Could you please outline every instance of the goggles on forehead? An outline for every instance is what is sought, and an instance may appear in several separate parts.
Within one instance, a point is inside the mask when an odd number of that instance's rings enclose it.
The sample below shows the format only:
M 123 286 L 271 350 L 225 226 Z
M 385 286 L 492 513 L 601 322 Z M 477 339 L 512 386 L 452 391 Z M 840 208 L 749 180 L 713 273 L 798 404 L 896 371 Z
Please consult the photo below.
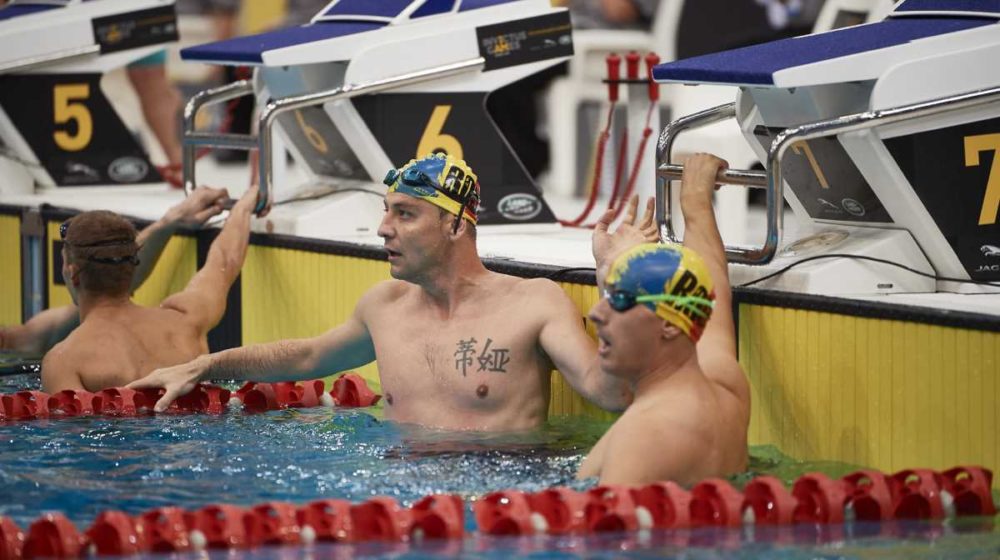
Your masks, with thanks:
M 402 171 L 395 169 L 390 169 L 382 182 L 390 187 L 395 183 L 399 182 L 406 186 L 415 188 L 426 187 L 441 193 L 451 199 L 457 201 L 460 205 L 453 227 L 453 234 L 457 231 L 466 208 L 471 208 L 474 213 L 480 202 L 479 195 L 475 187 L 475 183 L 469 184 L 465 193 L 460 195 L 452 190 L 443 188 L 437 181 L 428 174 L 414 165 Z M 418 196 L 426 196 L 418 191 L 414 193 L 406 193 Z
M 647 294 L 637 295 L 631 292 L 619 289 L 609 290 L 605 289 L 603 295 L 608 301 L 611 308 L 619 313 L 627 311 L 639 303 L 657 302 L 664 301 L 669 302 L 678 307 L 684 308 L 701 317 L 709 316 L 702 308 L 714 308 L 714 302 L 705 298 L 694 296 L 685 296 L 666 294 Z
M 65 244 L 77 247 L 84 248 L 101 247 L 132 244 L 134 241 L 121 239 L 115 240 L 111 240 L 81 245 L 70 243 L 67 239 L 70 220 L 67 220 L 60 224 L 59 230 L 60 238 Z M 104 264 L 123 264 L 128 263 L 137 266 L 141 263 L 139 259 L 136 255 L 127 255 L 129 256 L 111 257 L 86 256 L 85 260 L 92 262 Z

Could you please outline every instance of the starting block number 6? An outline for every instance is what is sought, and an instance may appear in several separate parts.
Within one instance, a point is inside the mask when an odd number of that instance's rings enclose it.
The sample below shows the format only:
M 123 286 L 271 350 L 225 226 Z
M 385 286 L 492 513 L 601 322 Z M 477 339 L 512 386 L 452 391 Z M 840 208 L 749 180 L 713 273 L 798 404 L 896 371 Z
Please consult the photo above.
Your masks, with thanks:
M 93 134 L 93 119 L 90 111 L 82 101 L 90 98 L 90 91 L 89 84 L 61 84 L 55 86 L 53 92 L 53 99 L 54 121 L 56 125 L 67 124 L 71 121 L 75 121 L 76 125 L 75 135 L 66 130 L 56 130 L 53 134 L 54 143 L 61 149 L 68 152 L 75 152 L 83 150 L 90 144 Z
M 441 133 L 452 108 L 452 105 L 437 105 L 434 109 L 419 141 L 415 157 L 419 158 L 430 153 L 443 151 L 449 155 L 460 160 L 464 159 L 461 142 L 454 136 Z
M 979 226 L 996 224 L 1000 205 L 1000 134 L 987 134 L 983 135 L 968 136 L 964 138 L 965 156 L 965 163 L 967 167 L 980 165 L 980 153 L 986 151 L 993 151 L 994 155 L 987 183 L 986 191 L 979 219 Z

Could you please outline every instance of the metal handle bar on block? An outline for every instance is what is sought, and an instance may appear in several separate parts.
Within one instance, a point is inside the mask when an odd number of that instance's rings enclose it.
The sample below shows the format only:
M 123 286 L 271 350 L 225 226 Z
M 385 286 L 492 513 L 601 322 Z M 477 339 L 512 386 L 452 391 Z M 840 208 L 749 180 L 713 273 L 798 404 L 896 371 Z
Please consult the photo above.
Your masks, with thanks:
M 789 148 L 795 143 L 928 117 L 948 112 L 968 109 L 1000 101 L 1000 87 L 962 93 L 886 109 L 863 112 L 788 128 L 777 134 L 770 147 L 766 164 L 767 186 L 767 215 L 768 231 L 764 246 L 756 248 L 725 248 L 729 262 L 760 265 L 771 261 L 781 240 L 783 190 L 782 159 Z M 658 168 L 662 156 L 668 156 L 674 138 L 678 132 L 685 129 L 705 125 L 728 117 L 719 115 L 725 113 L 734 116 L 734 104 L 729 104 L 695 114 L 676 121 L 664 129 L 658 144 Z M 664 198 L 669 197 L 668 180 L 664 177 L 658 177 L 657 190 L 657 216 L 662 238 L 676 242 L 669 221 L 669 214 L 663 214 Z M 669 198 L 667 198 L 667 210 L 669 213 Z
M 195 172 L 197 152 L 197 147 L 220 147 L 245 150 L 254 149 L 257 145 L 257 139 L 251 134 L 196 132 L 195 122 L 198 112 L 205 106 L 221 103 L 247 95 L 253 95 L 253 86 L 251 80 L 241 80 L 222 86 L 202 91 L 193 96 L 184 107 L 184 128 L 182 161 L 183 185 L 186 195 L 190 193 L 196 186 Z
M 718 172 L 716 179 L 716 183 L 722 185 L 742 185 L 753 188 L 766 188 L 768 179 L 767 174 L 763 171 L 725 169 Z M 658 167 L 657 172 L 658 176 L 671 180 L 677 180 L 681 179 L 684 171 L 684 166 L 673 164 L 663 164 Z
M 676 243 L 683 242 L 676 235 L 673 228 L 672 213 L 671 180 L 680 178 L 683 173 L 683 166 L 670 164 L 673 143 L 677 135 L 684 131 L 709 125 L 735 117 L 735 103 L 728 103 L 681 118 L 668 124 L 662 131 L 658 141 L 657 152 L 656 214 L 661 240 Z M 770 189 L 768 173 L 755 171 L 727 169 L 722 171 L 717 178 L 718 183 L 744 185 Z M 726 246 L 726 252 L 729 262 L 752 264 L 762 264 L 770 261 L 773 256 L 773 251 L 768 255 L 769 245 L 759 248 Z M 782 224 L 780 211 L 772 211 L 770 205 L 773 200 L 781 200 L 779 192 L 777 199 L 770 191 L 767 197 L 769 206 L 767 223 L 768 239 L 780 239 Z M 780 202 L 776 209 L 781 210 Z
M 263 109 L 258 117 L 259 129 L 259 172 L 260 177 L 258 205 L 254 212 L 259 212 L 270 204 L 273 169 L 272 147 L 273 143 L 273 124 L 280 114 L 294 110 L 366 94 L 370 94 L 455 75 L 484 68 L 485 62 L 483 56 L 465 61 L 439 66 L 360 84 L 347 84 L 334 89 L 298 96 L 288 97 L 272 100 Z

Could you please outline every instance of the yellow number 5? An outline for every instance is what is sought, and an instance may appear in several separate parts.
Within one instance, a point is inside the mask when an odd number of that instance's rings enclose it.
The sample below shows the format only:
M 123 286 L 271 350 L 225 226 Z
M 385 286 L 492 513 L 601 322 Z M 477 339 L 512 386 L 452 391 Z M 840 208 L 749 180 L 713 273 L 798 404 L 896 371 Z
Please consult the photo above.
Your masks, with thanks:
M 991 225 L 996 223 L 1000 206 L 1000 134 L 988 134 L 986 135 L 968 136 L 964 138 L 965 154 L 965 163 L 967 167 L 980 165 L 980 152 L 987 151 L 993 151 L 994 155 L 988 179 L 984 200 L 979 219 L 979 225 Z
M 56 130 L 53 135 L 56 144 L 61 150 L 73 152 L 85 149 L 89 144 L 93 135 L 93 120 L 89 109 L 79 101 L 88 99 L 90 93 L 89 84 L 64 84 L 54 86 L 54 124 L 65 124 L 71 121 L 76 121 L 76 134 L 71 134 L 66 130 Z
M 423 134 L 420 139 L 415 157 L 422 157 L 430 153 L 443 151 L 454 158 L 463 159 L 463 149 L 459 140 L 454 136 L 441 133 L 451 109 L 451 105 L 440 105 L 435 107 Z

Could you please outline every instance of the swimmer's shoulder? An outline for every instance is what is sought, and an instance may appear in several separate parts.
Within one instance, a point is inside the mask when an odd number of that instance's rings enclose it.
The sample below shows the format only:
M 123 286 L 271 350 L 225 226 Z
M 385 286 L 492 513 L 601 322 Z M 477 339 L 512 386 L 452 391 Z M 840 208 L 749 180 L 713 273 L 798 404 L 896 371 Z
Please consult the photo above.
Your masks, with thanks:
M 397 303 L 408 295 L 416 287 L 406 282 L 398 280 L 387 280 L 378 283 L 373 286 L 362 295 L 357 304 L 358 310 L 363 310 L 375 306 L 391 305 Z

